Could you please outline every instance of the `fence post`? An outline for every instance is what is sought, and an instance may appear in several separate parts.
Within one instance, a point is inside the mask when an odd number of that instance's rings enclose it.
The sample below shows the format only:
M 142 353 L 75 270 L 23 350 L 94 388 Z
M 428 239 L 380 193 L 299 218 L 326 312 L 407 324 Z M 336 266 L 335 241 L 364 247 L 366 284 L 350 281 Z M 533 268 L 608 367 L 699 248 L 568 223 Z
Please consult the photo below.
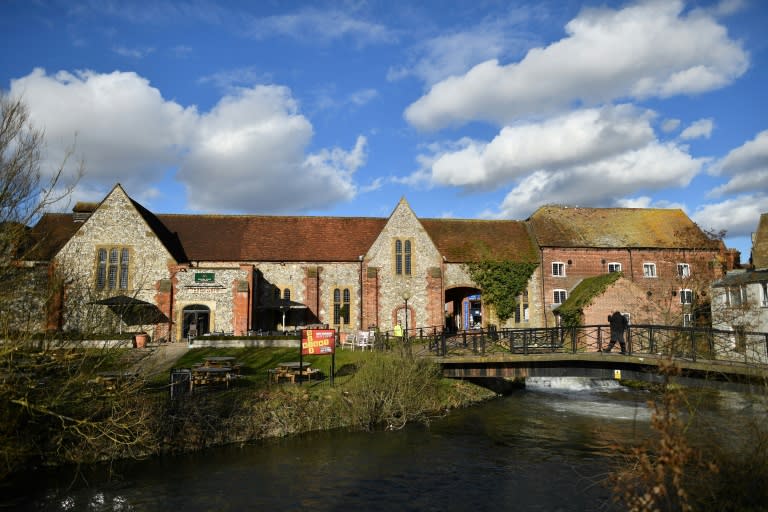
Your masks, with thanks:
M 441 342 L 442 356 L 446 358 L 447 352 L 447 336 L 445 330 L 442 333 L 441 338 Z
M 572 352 L 575 354 L 577 351 L 577 329 L 574 325 L 571 329 L 572 343 Z
M 693 328 L 694 327 L 691 327 L 690 332 L 690 338 L 692 355 L 692 359 L 695 363 L 696 359 L 696 349 L 695 332 Z

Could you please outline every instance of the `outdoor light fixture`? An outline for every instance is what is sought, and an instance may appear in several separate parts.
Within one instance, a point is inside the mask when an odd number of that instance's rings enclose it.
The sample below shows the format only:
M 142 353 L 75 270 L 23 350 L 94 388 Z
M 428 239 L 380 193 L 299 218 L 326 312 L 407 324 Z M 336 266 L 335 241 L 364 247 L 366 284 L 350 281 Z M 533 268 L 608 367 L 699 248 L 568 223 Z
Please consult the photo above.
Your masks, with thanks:
M 404 336 L 404 340 L 407 340 L 408 336 L 408 301 L 411 295 L 409 290 L 404 290 L 402 294 L 402 298 L 404 299 L 404 304 L 405 304 L 404 308 L 405 326 Z

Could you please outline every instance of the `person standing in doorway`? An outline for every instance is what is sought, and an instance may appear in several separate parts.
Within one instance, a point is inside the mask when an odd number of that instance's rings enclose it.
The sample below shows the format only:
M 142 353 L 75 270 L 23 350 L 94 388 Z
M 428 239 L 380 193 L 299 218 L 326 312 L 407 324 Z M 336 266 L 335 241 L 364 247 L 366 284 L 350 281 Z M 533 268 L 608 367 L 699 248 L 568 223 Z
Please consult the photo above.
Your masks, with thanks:
M 617 341 L 621 349 L 621 354 L 626 354 L 626 344 L 624 338 L 624 333 L 628 326 L 627 318 L 618 311 L 615 311 L 613 314 L 608 316 L 608 320 L 610 328 L 610 341 L 605 352 L 610 352 Z

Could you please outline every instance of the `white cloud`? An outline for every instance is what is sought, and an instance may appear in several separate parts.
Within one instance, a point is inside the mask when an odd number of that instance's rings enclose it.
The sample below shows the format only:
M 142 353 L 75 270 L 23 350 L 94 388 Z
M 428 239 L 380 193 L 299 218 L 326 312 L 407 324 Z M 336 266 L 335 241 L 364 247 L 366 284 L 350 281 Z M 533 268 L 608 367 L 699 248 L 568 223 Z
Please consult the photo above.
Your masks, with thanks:
M 680 125 L 681 121 L 678 119 L 667 119 L 662 122 L 661 128 L 665 133 L 669 133 L 677 130 Z
M 29 107 L 32 123 L 45 129 L 48 151 L 45 167 L 49 172 L 60 161 L 77 134 L 76 153 L 86 160 L 86 180 L 96 199 L 118 181 L 141 194 L 151 189 L 170 171 L 178 169 L 175 177 L 187 188 L 189 204 L 195 209 L 259 212 L 296 211 L 324 208 L 336 202 L 352 198 L 358 192 L 352 176 L 366 161 L 366 138 L 359 137 L 353 149 L 321 149 L 313 154 L 306 153 L 313 135 L 312 125 L 298 110 L 296 102 L 287 88 L 278 86 L 258 86 L 233 90 L 205 114 L 165 99 L 147 80 L 134 73 L 119 72 L 100 74 L 90 71 L 49 75 L 39 68 L 27 76 L 11 82 L 11 95 L 22 97 Z
M 655 139 L 650 125 L 651 113 L 639 110 L 627 105 L 620 106 L 576 111 L 538 123 L 531 123 L 505 127 L 489 144 L 465 138 L 449 149 L 440 148 L 435 155 L 422 156 L 422 162 L 429 166 L 427 173 L 432 184 L 479 188 L 495 188 L 539 170 L 552 171 L 600 161 L 644 146 Z
M 237 87 L 246 87 L 260 83 L 269 82 L 271 78 L 267 73 L 261 73 L 253 66 L 235 68 L 219 71 L 199 78 L 198 82 L 204 84 L 210 83 L 221 90 L 226 91 L 231 91 Z
M 603 103 L 622 97 L 645 98 L 699 93 L 725 86 L 744 73 L 748 66 L 748 57 L 740 43 L 729 38 L 726 30 L 714 17 L 704 12 L 683 13 L 684 4 L 679 0 L 651 0 L 619 9 L 586 9 L 566 25 L 567 37 L 546 47 L 531 49 L 519 63 L 502 65 L 496 60 L 489 60 L 475 66 L 463 75 L 448 78 L 434 85 L 429 92 L 406 109 L 405 118 L 419 129 L 434 129 L 481 119 L 504 125 L 517 118 L 556 112 L 578 102 L 588 105 Z
M 350 38 L 360 45 L 383 43 L 392 43 L 396 41 L 396 35 L 384 25 L 358 18 L 340 9 L 320 9 L 312 7 L 306 7 L 292 14 L 278 15 L 253 19 L 250 24 L 248 33 L 252 38 L 261 39 L 282 35 L 296 39 L 314 43 L 323 42 L 327 43 L 346 38 Z
M 418 77 L 427 84 L 431 85 L 450 76 L 462 74 L 475 65 L 486 60 L 497 57 L 503 54 L 510 43 L 507 34 L 502 27 L 484 24 L 469 30 L 438 36 L 426 41 L 414 52 L 420 55 L 412 65 L 390 68 L 387 73 L 387 79 L 392 82 L 412 75 Z
M 614 206 L 624 208 L 650 208 L 677 209 L 686 210 L 686 206 L 682 203 L 663 200 L 654 200 L 648 196 L 638 196 L 640 197 L 618 199 L 614 202 Z
M 112 49 L 115 53 L 121 56 L 136 59 L 140 59 L 145 57 L 154 52 L 154 48 L 150 47 L 140 48 L 130 48 L 123 46 L 117 46 Z
M 698 207 L 691 217 L 698 225 L 705 229 L 720 230 L 725 228 L 728 237 L 749 236 L 758 226 L 760 213 L 768 211 L 768 196 L 764 193 L 758 194 L 747 194 L 732 198 L 719 203 L 704 204 Z
M 376 89 L 368 88 L 369 89 L 364 89 L 353 92 L 349 97 L 349 101 L 353 104 L 357 106 L 362 106 L 376 98 L 378 96 L 378 92 Z
M 709 139 L 714 126 L 714 123 L 712 119 L 702 119 L 697 121 L 696 121 L 682 131 L 679 138 L 686 140 L 694 139 L 703 137 Z
M 742 193 L 757 190 L 768 190 L 768 130 L 764 130 L 756 135 L 754 139 L 731 151 L 721 160 L 714 164 L 710 169 L 710 173 L 716 175 L 730 176 L 730 180 L 725 184 L 711 191 L 709 196 L 717 196 L 728 193 Z
M 31 122 L 45 130 L 48 151 L 44 170 L 51 172 L 62 160 L 68 148 L 76 142 L 75 155 L 85 157 L 87 179 L 109 187 L 116 182 L 143 184 L 156 178 L 168 167 L 177 162 L 197 118 L 195 107 L 185 108 L 174 102 L 163 99 L 159 90 L 151 86 L 147 80 L 132 72 L 117 72 L 102 74 L 86 71 L 74 73 L 62 72 L 49 76 L 43 69 L 36 69 L 29 75 L 11 82 L 11 94 L 22 98 L 29 105 Z
M 640 190 L 658 190 L 670 187 L 685 187 L 700 170 L 703 164 L 672 144 L 653 142 L 646 146 L 598 161 L 570 168 L 537 171 L 527 176 L 507 194 L 501 205 L 498 216 L 504 218 L 524 218 L 541 205 L 551 203 L 598 206 L 602 205 L 609 206 L 616 205 L 625 196 L 636 193 Z

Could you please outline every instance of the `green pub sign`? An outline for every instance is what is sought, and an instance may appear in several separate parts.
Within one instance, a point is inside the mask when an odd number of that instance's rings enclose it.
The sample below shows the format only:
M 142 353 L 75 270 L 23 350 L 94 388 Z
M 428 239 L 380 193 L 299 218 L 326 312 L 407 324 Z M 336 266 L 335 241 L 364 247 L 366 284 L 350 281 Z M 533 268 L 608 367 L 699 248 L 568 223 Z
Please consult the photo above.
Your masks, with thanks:
M 213 283 L 215 280 L 215 273 L 211 272 L 203 272 L 199 273 L 195 273 L 194 279 L 196 283 Z

